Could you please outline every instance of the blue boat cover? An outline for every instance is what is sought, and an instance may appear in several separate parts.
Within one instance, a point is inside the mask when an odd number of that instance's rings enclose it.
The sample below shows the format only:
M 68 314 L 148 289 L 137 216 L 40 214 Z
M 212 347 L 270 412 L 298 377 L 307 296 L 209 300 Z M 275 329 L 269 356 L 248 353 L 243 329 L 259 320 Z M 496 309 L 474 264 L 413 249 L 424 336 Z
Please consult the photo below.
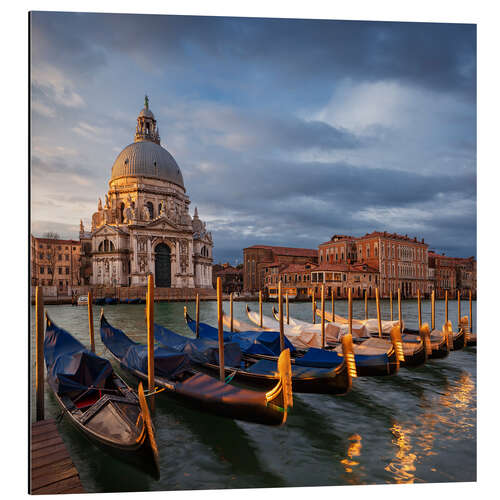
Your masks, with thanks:
M 146 374 L 148 369 L 147 364 L 148 357 L 147 346 L 133 341 L 120 330 L 110 325 L 104 317 L 102 317 L 100 331 L 102 340 L 104 344 L 120 361 L 123 366 Z M 191 368 L 189 357 L 185 354 L 180 353 L 164 347 L 155 347 L 154 352 L 154 356 L 155 376 L 169 379 L 173 379 Z
M 267 331 L 259 332 L 261 331 L 235 332 L 233 333 L 224 331 L 224 342 L 236 342 L 240 345 L 241 351 L 247 354 L 259 354 L 271 356 L 279 356 L 281 352 L 280 345 L 280 336 L 279 332 Z M 200 338 L 206 338 L 218 341 L 218 329 L 204 323 L 199 322 L 199 334 Z M 296 350 L 293 345 L 285 336 L 285 348 L 289 348 L 291 353 Z M 190 329 L 195 333 L 196 331 L 196 322 L 190 319 L 187 322 Z
M 56 326 L 48 317 L 44 343 L 44 354 L 48 377 L 48 382 L 55 392 L 60 395 L 71 393 L 77 393 L 93 387 L 98 388 L 104 388 L 107 377 L 114 371 L 109 361 L 93 353 L 66 331 Z
M 309 378 L 326 377 L 331 376 L 331 369 L 307 366 L 299 366 L 292 364 L 291 368 L 292 372 L 292 377 L 294 380 L 304 378 Z M 277 374 L 277 361 L 267 360 L 259 360 L 248 368 L 246 371 L 261 375 Z
M 164 346 L 179 352 L 186 353 L 193 362 L 202 364 L 207 363 L 219 364 L 218 342 L 208 338 L 192 339 L 176 333 L 160 325 L 154 324 L 154 331 L 155 339 Z M 241 350 L 239 344 L 235 342 L 224 342 L 224 366 L 241 367 Z

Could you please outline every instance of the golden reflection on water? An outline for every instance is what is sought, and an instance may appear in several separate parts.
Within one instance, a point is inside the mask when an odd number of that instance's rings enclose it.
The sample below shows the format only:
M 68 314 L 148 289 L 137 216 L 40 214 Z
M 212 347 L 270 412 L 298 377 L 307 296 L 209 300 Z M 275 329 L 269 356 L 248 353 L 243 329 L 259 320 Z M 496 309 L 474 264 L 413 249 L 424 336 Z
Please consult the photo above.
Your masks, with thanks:
M 398 483 L 413 483 L 421 480 L 415 475 L 416 465 L 422 457 L 438 455 L 434 448 L 435 441 L 438 436 L 441 443 L 444 439 L 450 441 L 461 439 L 469 432 L 474 432 L 475 424 L 475 384 L 470 375 L 464 372 L 456 385 L 448 385 L 446 391 L 437 398 L 418 419 L 418 423 L 410 422 L 405 424 L 395 421 L 390 429 L 393 435 L 393 443 L 398 449 L 394 458 L 384 469 L 391 473 L 394 481 Z M 433 472 L 441 472 L 432 467 Z
M 356 473 L 352 473 L 360 469 L 354 469 L 360 464 L 355 458 L 360 456 L 362 447 L 362 437 L 358 434 L 352 434 L 348 439 L 350 442 L 347 452 L 347 457 L 340 461 L 340 462 L 344 467 L 346 473 L 350 476 L 347 480 L 350 484 L 360 484 L 360 479 Z

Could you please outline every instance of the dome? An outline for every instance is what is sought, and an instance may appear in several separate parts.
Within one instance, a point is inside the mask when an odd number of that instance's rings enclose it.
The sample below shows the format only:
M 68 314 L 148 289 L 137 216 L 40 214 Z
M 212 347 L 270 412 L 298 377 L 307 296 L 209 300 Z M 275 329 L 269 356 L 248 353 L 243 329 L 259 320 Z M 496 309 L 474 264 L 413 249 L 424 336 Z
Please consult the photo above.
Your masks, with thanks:
M 146 117 L 154 119 L 154 115 L 150 109 L 145 107 L 144 107 L 139 114 L 140 117 Z
M 155 142 L 147 141 L 139 141 L 126 146 L 117 157 L 113 165 L 112 170 L 111 181 L 126 176 L 141 176 L 160 179 L 176 184 L 184 189 L 183 177 L 181 171 L 172 155 L 165 149 Z

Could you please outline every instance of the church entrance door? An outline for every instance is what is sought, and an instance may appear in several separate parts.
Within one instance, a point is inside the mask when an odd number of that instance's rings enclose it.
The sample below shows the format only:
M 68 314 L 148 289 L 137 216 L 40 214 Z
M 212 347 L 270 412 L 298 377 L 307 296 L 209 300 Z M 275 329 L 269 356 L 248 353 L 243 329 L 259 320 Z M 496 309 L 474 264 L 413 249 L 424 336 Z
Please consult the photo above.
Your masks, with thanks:
M 171 287 L 171 255 L 170 248 L 163 243 L 161 243 L 155 247 L 155 283 L 157 287 Z

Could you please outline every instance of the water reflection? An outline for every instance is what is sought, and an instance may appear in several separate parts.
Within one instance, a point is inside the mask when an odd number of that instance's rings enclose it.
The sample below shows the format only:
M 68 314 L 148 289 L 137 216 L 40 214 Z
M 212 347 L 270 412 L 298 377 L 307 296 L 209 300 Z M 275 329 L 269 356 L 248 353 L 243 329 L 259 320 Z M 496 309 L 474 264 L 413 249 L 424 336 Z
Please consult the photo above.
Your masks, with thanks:
M 424 462 L 426 457 L 436 456 L 440 452 L 435 448 L 438 441 L 440 449 L 444 446 L 444 442 L 452 442 L 465 437 L 473 439 L 476 425 L 475 412 L 476 405 L 475 396 L 475 382 L 469 373 L 463 372 L 455 383 L 448 384 L 444 393 L 432 400 L 422 397 L 421 407 L 425 409 L 422 415 L 416 417 L 414 422 L 406 423 L 395 421 L 390 429 L 393 436 L 392 442 L 398 449 L 394 458 L 384 469 L 392 475 L 392 480 L 397 483 L 413 483 L 417 481 L 424 481 L 416 476 L 416 464 Z M 433 467 L 431 470 L 449 479 L 455 480 Z
M 347 457 L 340 461 L 340 462 L 344 467 L 345 472 L 347 476 L 346 481 L 350 484 L 361 484 L 361 479 L 359 474 L 360 468 L 357 467 L 361 464 L 354 458 L 360 457 L 361 453 L 362 445 L 362 437 L 358 434 L 352 434 L 348 439 L 350 442 L 347 452 Z

